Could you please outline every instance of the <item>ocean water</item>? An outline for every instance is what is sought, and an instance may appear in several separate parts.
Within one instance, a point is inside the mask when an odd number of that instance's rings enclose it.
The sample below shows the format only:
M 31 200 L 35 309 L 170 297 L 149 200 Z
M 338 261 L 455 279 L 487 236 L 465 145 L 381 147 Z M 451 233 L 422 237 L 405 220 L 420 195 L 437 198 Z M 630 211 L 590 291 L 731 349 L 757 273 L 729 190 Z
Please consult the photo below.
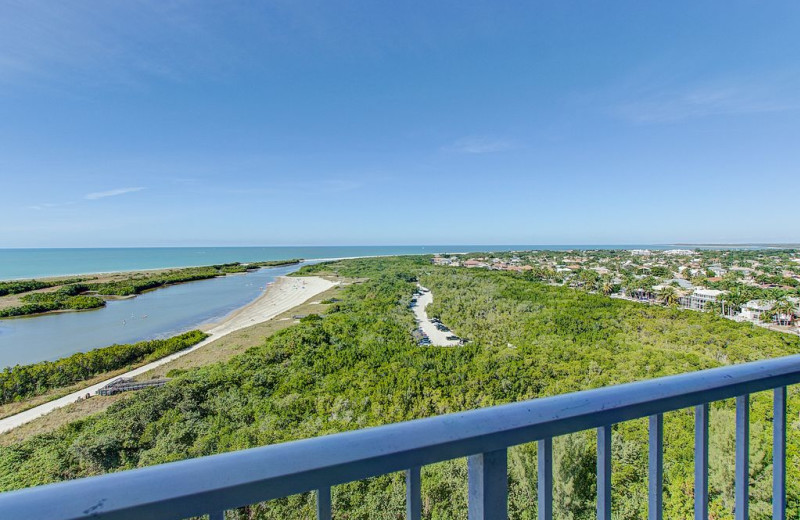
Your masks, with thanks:
M 613 249 L 666 248 L 670 246 L 624 245 L 554 245 L 412 245 L 408 246 L 330 246 L 308 247 L 175 247 L 153 248 L 84 248 L 0 249 L 0 280 L 19 279 L 92 273 L 207 265 L 231 262 L 240 262 L 280 260 L 295 258 L 312 259 L 369 256 L 468 252 L 546 249 L 553 250 L 584 249 Z

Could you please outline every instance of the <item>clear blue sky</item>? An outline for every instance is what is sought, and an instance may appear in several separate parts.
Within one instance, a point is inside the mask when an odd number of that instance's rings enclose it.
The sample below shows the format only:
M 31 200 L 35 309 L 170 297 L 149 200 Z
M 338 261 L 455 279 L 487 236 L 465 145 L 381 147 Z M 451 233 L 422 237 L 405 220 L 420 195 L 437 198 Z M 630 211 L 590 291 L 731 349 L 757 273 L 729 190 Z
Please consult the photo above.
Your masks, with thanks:
M 254 2 L 150 1 L 128 2 L 0 0 L 0 247 L 196 245 L 407 244 L 522 244 L 720 242 L 800 242 L 800 5 L 797 1 L 437 2 Z

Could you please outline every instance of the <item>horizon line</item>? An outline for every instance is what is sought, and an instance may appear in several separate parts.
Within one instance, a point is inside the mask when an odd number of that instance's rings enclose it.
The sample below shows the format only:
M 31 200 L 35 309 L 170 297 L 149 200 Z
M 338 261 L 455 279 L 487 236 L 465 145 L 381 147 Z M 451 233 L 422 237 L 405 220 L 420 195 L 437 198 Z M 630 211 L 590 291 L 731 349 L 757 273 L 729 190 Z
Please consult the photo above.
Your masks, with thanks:
M 72 249 L 179 249 L 202 248 L 326 248 L 349 247 L 527 247 L 531 246 L 538 247 L 556 246 L 560 247 L 571 246 L 600 246 L 604 247 L 617 246 L 656 246 L 660 247 L 673 246 L 713 247 L 734 246 L 759 246 L 772 247 L 787 246 L 800 247 L 800 242 L 660 242 L 633 242 L 629 243 L 520 243 L 433 243 L 415 244 L 411 243 L 389 244 L 357 244 L 317 245 L 311 244 L 289 245 L 150 245 L 102 246 L 26 246 L 0 247 L 0 250 Z

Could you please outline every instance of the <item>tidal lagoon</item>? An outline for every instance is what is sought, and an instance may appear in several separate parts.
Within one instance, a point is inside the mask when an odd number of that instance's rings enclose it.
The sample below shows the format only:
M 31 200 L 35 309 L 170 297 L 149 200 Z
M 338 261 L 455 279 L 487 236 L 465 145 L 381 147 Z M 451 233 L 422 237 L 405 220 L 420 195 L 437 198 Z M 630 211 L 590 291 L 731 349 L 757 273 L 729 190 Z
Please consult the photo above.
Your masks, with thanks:
M 33 317 L 0 320 L 0 367 L 58 359 L 72 354 L 118 343 L 127 343 L 173 335 L 220 319 L 257 298 L 276 277 L 288 274 L 298 269 L 298 264 L 285 267 L 267 268 L 256 271 L 171 286 L 142 294 L 134 298 L 108 301 L 106 307 L 90 311 L 57 313 Z

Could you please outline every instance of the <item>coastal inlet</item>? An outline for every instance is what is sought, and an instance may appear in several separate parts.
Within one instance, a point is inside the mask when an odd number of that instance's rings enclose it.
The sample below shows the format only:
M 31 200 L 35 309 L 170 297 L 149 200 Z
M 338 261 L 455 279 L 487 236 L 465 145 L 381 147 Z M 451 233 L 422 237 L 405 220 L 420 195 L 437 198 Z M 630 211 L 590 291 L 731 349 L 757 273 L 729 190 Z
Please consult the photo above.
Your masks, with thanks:
M 272 268 L 170 286 L 142 294 L 134 298 L 106 302 L 106 307 L 91 311 L 51 314 L 27 318 L 0 319 L 0 367 L 34 363 L 47 360 L 52 360 L 116 343 L 129 343 L 168 336 L 220 320 L 224 316 L 256 299 L 275 278 L 296 271 L 302 264 Z

